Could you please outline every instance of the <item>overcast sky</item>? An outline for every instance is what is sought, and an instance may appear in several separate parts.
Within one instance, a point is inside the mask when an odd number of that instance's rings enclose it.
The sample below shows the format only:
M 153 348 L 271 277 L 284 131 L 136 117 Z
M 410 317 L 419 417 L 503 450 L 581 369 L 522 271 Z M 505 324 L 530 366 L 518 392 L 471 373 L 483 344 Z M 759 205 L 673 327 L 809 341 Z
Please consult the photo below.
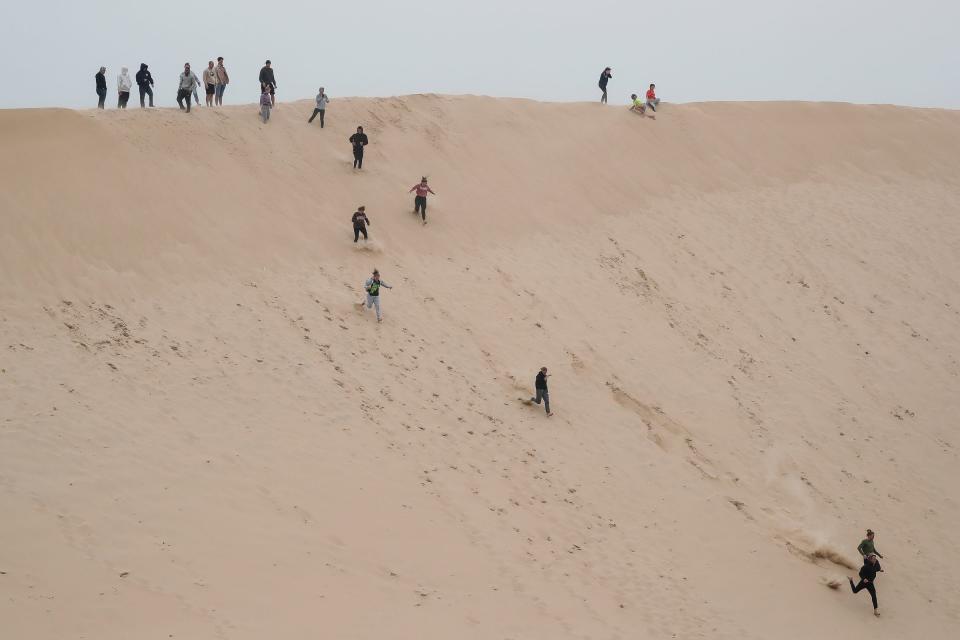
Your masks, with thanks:
M 626 104 L 629 94 L 655 81 L 662 100 L 679 102 L 717 100 L 825 100 L 960 108 L 960 0 L 590 0 L 423 0 L 407 3 L 395 0 L 312 1 L 290 0 L 165 0 L 153 3 L 136 0 L 12 0 L 4 3 L 0 32 L 0 50 L 9 67 L 0 97 L 0 108 L 54 106 L 95 107 L 94 75 L 101 65 L 106 66 L 111 105 L 121 65 L 136 71 L 141 61 L 149 64 L 155 78 L 158 106 L 175 105 L 176 76 L 188 60 L 199 73 L 208 61 L 222 55 L 232 79 L 224 99 L 227 104 L 255 102 L 258 92 L 257 73 L 267 57 L 274 63 L 280 101 L 312 97 L 322 84 L 332 96 L 383 96 L 413 93 L 482 94 L 562 101 L 598 99 L 597 79 L 604 66 L 614 67 L 609 101 Z

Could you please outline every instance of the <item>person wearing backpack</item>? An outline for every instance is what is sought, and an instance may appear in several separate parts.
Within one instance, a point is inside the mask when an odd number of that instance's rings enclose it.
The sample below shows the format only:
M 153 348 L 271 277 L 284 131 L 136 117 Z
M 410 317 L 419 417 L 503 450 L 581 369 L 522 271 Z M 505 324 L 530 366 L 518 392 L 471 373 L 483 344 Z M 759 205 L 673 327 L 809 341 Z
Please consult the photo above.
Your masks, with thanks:
M 364 287 L 366 294 L 366 308 L 374 307 L 376 311 L 377 321 L 382 323 L 382 317 L 380 303 L 380 292 L 382 288 L 392 289 L 392 287 L 380 279 L 379 271 L 375 269 L 371 278 L 367 280 Z

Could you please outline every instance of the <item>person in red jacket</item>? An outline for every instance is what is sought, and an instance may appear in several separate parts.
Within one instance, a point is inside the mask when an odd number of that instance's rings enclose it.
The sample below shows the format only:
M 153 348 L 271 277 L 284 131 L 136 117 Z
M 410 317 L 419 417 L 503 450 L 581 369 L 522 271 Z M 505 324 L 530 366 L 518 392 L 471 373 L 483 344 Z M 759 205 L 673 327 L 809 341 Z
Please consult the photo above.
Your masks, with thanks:
M 414 213 L 421 213 L 424 226 L 426 223 L 426 217 L 427 195 L 428 193 L 436 195 L 428 185 L 427 177 L 424 176 L 419 183 L 413 186 L 409 192 L 413 192 L 416 191 Z
M 645 106 L 651 109 L 656 113 L 656 108 L 659 103 L 659 100 L 656 95 L 655 90 L 655 84 L 651 83 L 647 92 L 646 93 L 646 102 Z

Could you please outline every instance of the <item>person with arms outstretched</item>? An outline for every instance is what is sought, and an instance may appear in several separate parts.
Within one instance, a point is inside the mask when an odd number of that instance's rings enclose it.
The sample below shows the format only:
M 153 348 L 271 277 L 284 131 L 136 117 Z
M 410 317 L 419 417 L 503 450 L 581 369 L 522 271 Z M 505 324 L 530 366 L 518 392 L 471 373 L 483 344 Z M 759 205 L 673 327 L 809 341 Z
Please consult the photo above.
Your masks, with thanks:
M 270 60 L 266 60 L 264 67 L 261 68 L 259 76 L 259 80 L 261 85 L 261 92 L 265 89 L 269 89 L 269 94 L 271 97 L 271 106 L 275 106 L 275 96 L 276 82 L 273 68 Z
M 312 116 L 308 119 L 308 124 L 313 122 L 314 118 L 318 115 L 320 116 L 320 124 L 321 128 L 324 128 L 324 122 L 326 105 L 329 103 L 329 99 L 325 92 L 324 87 L 320 87 L 319 92 L 316 97 L 316 104 Z
M 372 225 L 365 212 L 365 206 L 360 206 L 356 212 L 352 216 L 352 220 L 354 235 L 354 243 L 357 243 L 361 232 L 366 243 L 368 239 L 368 233 L 366 227 L 366 225 Z
M 366 294 L 366 308 L 374 307 L 376 311 L 377 321 L 382 322 L 380 302 L 380 292 L 382 288 L 392 289 L 392 287 L 380 279 L 379 271 L 375 269 L 373 272 L 372 277 L 367 280 L 364 286 Z
M 538 373 L 535 380 L 535 389 L 536 395 L 529 400 L 539 405 L 542 399 L 545 410 L 548 417 L 553 415 L 550 409 L 547 379 L 549 376 L 547 367 L 542 367 Z
M 428 185 L 428 180 L 425 175 L 419 183 L 414 185 L 408 192 L 416 192 L 414 207 L 414 213 L 421 213 L 424 226 L 426 222 L 427 193 L 436 195 Z
M 154 107 L 152 86 L 154 83 L 152 76 L 148 69 L 148 65 L 141 62 L 140 69 L 136 74 L 135 77 L 139 90 L 141 108 L 145 108 L 145 96 L 149 96 L 149 106 Z
M 354 160 L 353 164 L 353 168 L 358 169 L 362 169 L 364 151 L 364 147 L 370 142 L 367 136 L 364 132 L 362 126 L 358 126 L 356 133 L 349 138 L 349 142 L 352 144 Z
M 612 77 L 612 70 L 610 67 L 606 67 L 603 71 L 600 77 L 599 82 L 599 87 L 602 91 L 602 95 L 600 100 L 601 104 L 607 104 L 607 86 L 608 82 Z
M 864 557 L 864 563 L 859 572 L 860 581 L 855 585 L 852 578 L 848 577 L 848 580 L 853 593 L 855 594 L 864 589 L 868 591 L 871 597 L 875 615 L 879 617 L 877 594 L 875 586 L 875 580 L 878 573 L 883 571 L 875 554 L 870 554 Z
M 95 74 L 96 92 L 98 96 L 98 109 L 104 109 L 107 92 L 107 86 L 105 74 L 106 70 L 106 67 L 101 67 L 97 74 Z

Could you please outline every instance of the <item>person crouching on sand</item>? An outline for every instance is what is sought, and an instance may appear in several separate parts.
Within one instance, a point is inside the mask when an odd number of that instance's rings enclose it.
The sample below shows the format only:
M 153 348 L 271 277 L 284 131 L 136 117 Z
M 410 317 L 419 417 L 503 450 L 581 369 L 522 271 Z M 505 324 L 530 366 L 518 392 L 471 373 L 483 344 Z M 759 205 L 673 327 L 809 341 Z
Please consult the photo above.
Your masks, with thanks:
M 655 91 L 655 84 L 651 83 L 647 92 L 646 93 L 646 101 L 645 106 L 649 108 L 655 112 L 660 100 L 657 97 Z
M 354 243 L 358 242 L 359 236 L 362 232 L 365 242 L 368 240 L 368 234 L 366 226 L 372 224 L 365 214 L 365 206 L 360 206 L 356 212 L 352 215 L 352 220 L 354 235 Z
M 265 124 L 269 121 L 272 104 L 271 94 L 268 87 L 263 89 L 260 99 L 261 113 L 262 122 Z
M 413 186 L 408 193 L 416 191 L 414 206 L 414 213 L 421 213 L 424 226 L 426 222 L 427 193 L 436 195 L 428 185 L 428 179 L 424 176 L 419 183 Z
M 848 580 L 853 593 L 855 594 L 864 589 L 868 591 L 871 597 L 875 615 L 880 616 L 875 585 L 876 574 L 883 571 L 875 554 L 870 554 L 865 557 L 863 566 L 859 571 L 860 580 L 858 584 L 854 585 L 853 579 L 848 577 Z
M 643 102 L 639 100 L 637 94 L 631 94 L 631 106 L 629 110 L 640 115 L 644 115 L 645 111 L 645 106 Z
M 548 417 L 553 415 L 550 410 L 548 386 L 547 385 L 548 371 L 547 367 L 542 367 L 536 377 L 535 382 L 535 397 L 531 398 L 531 402 L 534 402 L 539 405 L 543 401 L 545 410 Z
M 380 279 L 380 275 L 378 270 L 374 270 L 371 278 L 366 281 L 364 288 L 366 295 L 366 308 L 374 307 L 376 311 L 377 321 L 382 322 L 380 302 L 380 292 L 381 288 L 391 289 L 392 287 Z

